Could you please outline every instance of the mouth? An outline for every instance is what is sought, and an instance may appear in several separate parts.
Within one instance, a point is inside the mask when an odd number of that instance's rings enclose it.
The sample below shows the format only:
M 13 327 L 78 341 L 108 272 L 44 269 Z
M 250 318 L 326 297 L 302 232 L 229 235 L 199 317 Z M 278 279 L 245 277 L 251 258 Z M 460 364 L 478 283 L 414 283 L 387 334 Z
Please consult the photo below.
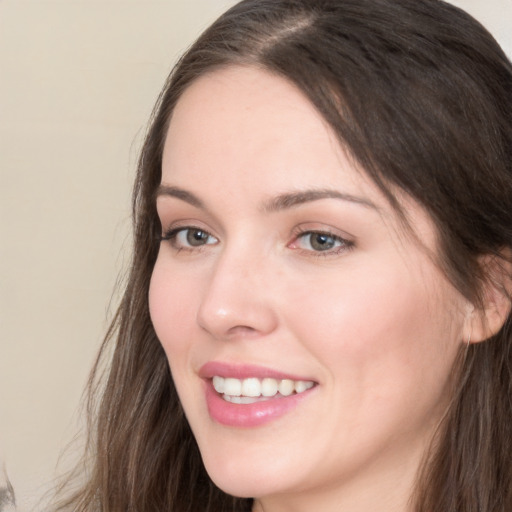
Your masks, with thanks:
M 307 378 L 287 374 L 262 367 L 250 365 L 235 365 L 217 362 L 208 362 L 200 369 L 199 374 L 205 384 L 205 395 L 208 412 L 212 420 L 223 425 L 233 427 L 258 427 L 286 415 L 295 409 L 313 393 L 318 386 L 318 382 Z
M 314 381 L 285 379 L 279 379 L 267 377 L 262 379 L 255 377 L 251 377 L 243 379 L 215 375 L 212 379 L 212 385 L 216 392 L 227 402 L 238 404 L 249 404 L 303 393 L 315 386 Z

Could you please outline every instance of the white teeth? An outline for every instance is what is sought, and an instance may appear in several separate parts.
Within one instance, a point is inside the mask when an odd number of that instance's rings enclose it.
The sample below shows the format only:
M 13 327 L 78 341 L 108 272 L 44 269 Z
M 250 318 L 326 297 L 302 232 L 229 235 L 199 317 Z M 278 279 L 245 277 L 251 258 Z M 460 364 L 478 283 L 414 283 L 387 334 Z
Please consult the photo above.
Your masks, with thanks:
M 224 392 L 224 380 L 226 380 L 222 377 L 216 376 L 214 376 L 212 380 L 214 388 L 217 392 L 223 394 Z
M 223 395 L 223 399 L 232 403 L 241 404 L 247 404 L 254 403 L 257 401 L 254 397 L 236 396 Z
M 296 393 L 300 393 L 305 391 L 309 389 L 314 386 L 313 382 L 309 381 L 296 381 L 295 384 L 295 391 Z
M 278 384 L 276 379 L 270 378 L 266 378 L 262 380 L 261 387 L 261 394 L 265 397 L 270 397 L 275 395 L 278 391 Z
M 220 376 L 214 376 L 212 380 L 213 386 L 217 393 L 221 394 L 225 400 L 235 403 L 252 403 L 256 401 L 255 398 L 264 397 L 268 398 L 274 396 L 278 393 L 283 396 L 289 396 L 294 393 L 301 393 L 313 387 L 314 383 L 311 381 L 295 381 L 288 379 L 279 380 L 271 378 L 265 378 L 261 380 L 257 378 L 238 379 L 234 378 L 224 378 Z
M 238 379 L 232 378 L 228 378 L 224 379 L 224 394 L 230 395 L 233 396 L 240 396 L 242 393 L 242 383 L 243 382 Z
M 283 379 L 279 384 L 279 391 L 281 395 L 287 396 L 291 395 L 293 393 L 295 385 L 294 381 L 287 379 Z
M 257 397 L 261 395 L 261 384 L 258 378 L 254 378 L 243 379 L 242 386 L 242 390 L 241 394 L 248 397 Z

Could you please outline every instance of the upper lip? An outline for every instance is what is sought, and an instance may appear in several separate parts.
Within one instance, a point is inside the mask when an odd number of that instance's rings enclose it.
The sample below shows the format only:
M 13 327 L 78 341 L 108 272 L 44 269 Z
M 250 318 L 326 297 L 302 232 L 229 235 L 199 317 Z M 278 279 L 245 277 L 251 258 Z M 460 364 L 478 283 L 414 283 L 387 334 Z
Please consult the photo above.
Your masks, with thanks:
M 299 376 L 262 366 L 247 364 L 238 364 L 216 361 L 210 361 L 203 365 L 199 370 L 199 377 L 209 379 L 215 376 L 219 376 L 231 378 L 243 379 L 252 377 L 261 379 L 266 378 L 272 378 L 278 380 L 288 379 L 298 381 L 314 381 L 314 380 L 303 376 Z

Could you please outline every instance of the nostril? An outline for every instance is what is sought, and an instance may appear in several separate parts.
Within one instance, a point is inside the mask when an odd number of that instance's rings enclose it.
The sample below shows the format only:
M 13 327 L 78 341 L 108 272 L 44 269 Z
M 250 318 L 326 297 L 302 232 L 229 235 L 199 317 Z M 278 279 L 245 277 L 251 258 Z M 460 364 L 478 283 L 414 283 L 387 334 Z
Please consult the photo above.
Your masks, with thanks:
M 249 326 L 239 325 L 240 326 L 235 326 L 229 329 L 227 333 L 227 337 L 229 338 L 234 337 L 251 337 L 258 334 L 257 330 Z
M 224 340 L 243 339 L 250 339 L 267 334 L 275 329 L 277 321 L 274 313 L 270 307 L 262 304 L 257 305 L 256 304 L 240 304 L 231 310 L 227 308 L 218 309 L 215 311 L 203 307 L 198 313 L 197 318 L 197 322 L 201 329 L 207 332 L 215 338 Z

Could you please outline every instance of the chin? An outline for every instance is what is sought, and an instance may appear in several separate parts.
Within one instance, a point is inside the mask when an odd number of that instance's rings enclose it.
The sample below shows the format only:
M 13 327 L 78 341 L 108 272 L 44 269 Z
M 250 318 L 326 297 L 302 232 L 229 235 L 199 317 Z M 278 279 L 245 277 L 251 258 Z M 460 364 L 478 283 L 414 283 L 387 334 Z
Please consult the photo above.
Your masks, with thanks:
M 232 468 L 227 467 L 219 468 L 219 464 L 205 464 L 206 469 L 210 477 L 217 487 L 226 493 L 230 495 L 242 498 L 251 498 L 268 494 L 272 491 L 268 487 L 271 479 L 267 476 L 260 476 L 259 472 L 253 471 L 250 464 L 246 465 L 245 469 L 241 470 L 237 466 Z
M 258 456 L 246 451 L 236 450 L 236 454 L 230 454 L 224 451 L 222 455 L 218 453 L 206 453 L 202 455 L 204 464 L 208 474 L 217 487 L 228 494 L 242 498 L 251 498 L 265 496 L 281 492 L 291 484 L 282 477 L 291 471 L 276 463 L 276 459 Z

